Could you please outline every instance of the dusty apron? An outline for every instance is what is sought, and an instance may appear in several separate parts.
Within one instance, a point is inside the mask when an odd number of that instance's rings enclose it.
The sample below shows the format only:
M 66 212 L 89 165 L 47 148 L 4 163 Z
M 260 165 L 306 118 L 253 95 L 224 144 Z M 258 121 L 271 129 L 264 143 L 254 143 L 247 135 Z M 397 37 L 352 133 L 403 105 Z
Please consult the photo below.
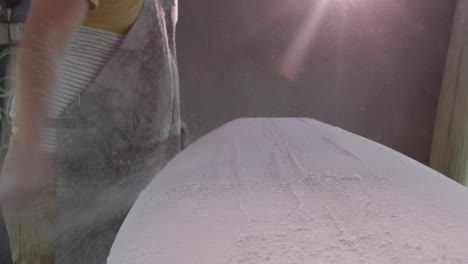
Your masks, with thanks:
M 114 239 L 123 220 L 139 193 L 158 172 L 180 150 L 179 91 L 174 38 L 175 28 L 176 4 L 175 0 L 145 0 L 140 16 L 123 41 L 120 47 L 90 86 L 61 115 L 58 120 L 49 120 L 49 126 L 58 128 L 58 136 L 56 160 L 58 215 L 56 228 L 55 263 L 66 264 L 104 264 Z M 14 258 L 25 259 L 20 249 Z M 42 262 L 38 261 L 33 263 L 49 263 L 50 259 Z M 31 263 L 18 261 L 17 263 Z

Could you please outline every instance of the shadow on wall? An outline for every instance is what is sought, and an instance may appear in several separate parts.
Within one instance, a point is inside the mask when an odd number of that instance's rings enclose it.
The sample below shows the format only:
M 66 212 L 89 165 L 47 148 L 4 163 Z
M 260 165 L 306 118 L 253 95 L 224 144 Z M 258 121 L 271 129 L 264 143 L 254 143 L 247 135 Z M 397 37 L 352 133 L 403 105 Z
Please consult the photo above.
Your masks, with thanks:
M 384 144 L 422 162 L 428 162 L 435 115 L 455 4 L 455 0 L 432 0 L 422 1 L 400 0 L 293 0 L 289 1 L 271 0 L 240 0 L 236 1 L 193 0 L 180 3 L 180 20 L 178 28 L 178 56 L 180 68 L 183 115 L 190 125 L 192 135 L 196 138 L 232 119 L 247 116 L 300 116 L 311 117 L 343 128 Z M 294 74 L 289 74 L 285 67 L 293 70 Z

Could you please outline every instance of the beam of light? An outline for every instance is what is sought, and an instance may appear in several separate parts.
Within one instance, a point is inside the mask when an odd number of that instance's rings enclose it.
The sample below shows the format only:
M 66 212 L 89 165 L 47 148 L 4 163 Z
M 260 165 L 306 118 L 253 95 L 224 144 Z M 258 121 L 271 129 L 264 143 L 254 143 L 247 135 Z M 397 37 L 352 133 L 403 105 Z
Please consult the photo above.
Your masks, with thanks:
M 313 40 L 316 34 L 325 13 L 330 2 L 329 0 L 317 0 L 317 2 L 308 14 L 305 22 L 294 41 L 292 43 L 287 50 L 281 62 L 279 69 L 279 73 L 290 80 L 295 80 L 300 72 Z

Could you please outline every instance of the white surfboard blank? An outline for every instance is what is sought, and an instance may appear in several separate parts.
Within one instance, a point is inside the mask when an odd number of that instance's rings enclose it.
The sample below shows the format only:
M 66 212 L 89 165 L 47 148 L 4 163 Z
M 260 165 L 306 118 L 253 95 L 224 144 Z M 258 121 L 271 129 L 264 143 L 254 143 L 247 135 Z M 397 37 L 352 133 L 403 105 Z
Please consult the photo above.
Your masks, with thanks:
M 110 264 L 126 263 L 131 264 L 172 264 L 271 263 L 275 264 L 346 263 L 468 263 L 468 189 L 419 163 L 381 145 L 337 128 L 313 120 L 312 119 L 245 119 L 234 121 L 200 139 L 173 160 L 152 182 L 141 195 L 129 214 L 117 237 L 108 260 Z

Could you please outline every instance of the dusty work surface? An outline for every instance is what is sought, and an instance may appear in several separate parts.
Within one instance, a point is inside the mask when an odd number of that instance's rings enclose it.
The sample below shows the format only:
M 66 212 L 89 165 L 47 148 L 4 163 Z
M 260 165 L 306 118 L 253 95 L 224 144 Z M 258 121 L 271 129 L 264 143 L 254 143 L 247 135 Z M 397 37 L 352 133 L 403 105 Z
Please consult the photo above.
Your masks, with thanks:
M 230 123 L 202 138 L 174 159 L 144 191 L 128 216 L 115 242 L 108 263 L 181 263 L 204 264 L 237 263 L 305 263 L 468 263 L 468 189 L 422 165 L 388 148 L 334 127 L 309 119 L 244 119 Z

